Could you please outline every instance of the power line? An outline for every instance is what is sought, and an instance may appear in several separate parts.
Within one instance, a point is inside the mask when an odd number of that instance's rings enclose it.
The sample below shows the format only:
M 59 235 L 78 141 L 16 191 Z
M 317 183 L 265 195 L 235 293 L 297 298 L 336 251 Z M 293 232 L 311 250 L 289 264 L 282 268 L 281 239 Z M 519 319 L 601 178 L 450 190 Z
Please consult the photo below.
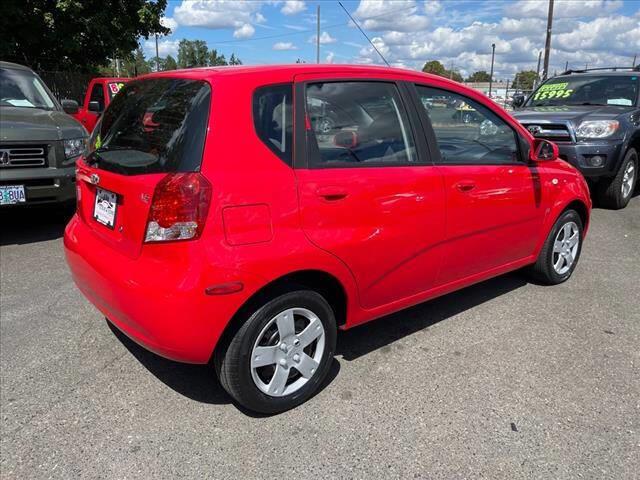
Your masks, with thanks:
M 387 66 L 391 66 L 390 65 L 382 54 L 373 43 L 359 25 L 339 0 L 338 3 L 345 12 L 356 26 L 378 54 L 382 59 Z

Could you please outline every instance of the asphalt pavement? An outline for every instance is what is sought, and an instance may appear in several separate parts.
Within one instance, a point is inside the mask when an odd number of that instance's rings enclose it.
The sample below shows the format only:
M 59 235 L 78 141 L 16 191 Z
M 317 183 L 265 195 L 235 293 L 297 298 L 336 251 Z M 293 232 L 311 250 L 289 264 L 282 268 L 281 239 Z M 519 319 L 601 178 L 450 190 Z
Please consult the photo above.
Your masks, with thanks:
M 5 479 L 60 478 L 240 478 L 346 478 L 497 479 L 542 478 L 640 479 L 640 196 L 626 209 L 621 211 L 594 210 L 591 228 L 577 269 L 571 281 L 556 287 L 538 286 L 517 272 L 497 278 L 340 334 L 338 352 L 325 388 L 307 403 L 287 413 L 271 417 L 255 416 L 236 407 L 222 390 L 209 367 L 178 364 L 153 355 L 114 331 L 73 285 L 64 260 L 61 237 L 68 212 L 52 210 L 2 212 L 0 219 L 0 478 Z

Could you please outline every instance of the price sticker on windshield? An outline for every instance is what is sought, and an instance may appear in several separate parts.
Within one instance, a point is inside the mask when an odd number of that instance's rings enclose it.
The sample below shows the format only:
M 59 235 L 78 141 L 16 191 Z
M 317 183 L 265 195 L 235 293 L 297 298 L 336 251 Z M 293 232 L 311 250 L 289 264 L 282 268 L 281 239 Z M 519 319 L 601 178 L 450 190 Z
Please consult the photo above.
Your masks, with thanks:
M 116 95 L 122 88 L 124 86 L 124 82 L 119 82 L 117 83 L 109 83 L 108 85 L 110 93 L 112 97 Z
M 534 96 L 534 100 L 554 99 L 565 98 L 570 97 L 574 90 L 567 88 L 568 84 L 567 82 L 558 83 L 544 84 L 539 88 Z

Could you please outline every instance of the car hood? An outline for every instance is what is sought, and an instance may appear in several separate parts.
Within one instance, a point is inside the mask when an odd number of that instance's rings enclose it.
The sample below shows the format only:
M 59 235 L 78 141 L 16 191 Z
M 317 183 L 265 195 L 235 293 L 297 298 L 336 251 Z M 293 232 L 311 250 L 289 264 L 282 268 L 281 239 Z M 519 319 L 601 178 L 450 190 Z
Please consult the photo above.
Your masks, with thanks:
M 519 121 L 523 123 L 542 122 L 564 122 L 569 121 L 577 125 L 585 120 L 605 120 L 616 119 L 620 116 L 630 111 L 631 107 L 619 106 L 546 106 L 544 107 L 527 107 L 512 112 L 512 115 Z
M 30 108 L 8 107 L 2 106 L 0 110 L 0 141 L 4 142 L 27 141 L 52 141 L 64 139 L 86 137 L 87 133 L 82 125 L 64 112 Z

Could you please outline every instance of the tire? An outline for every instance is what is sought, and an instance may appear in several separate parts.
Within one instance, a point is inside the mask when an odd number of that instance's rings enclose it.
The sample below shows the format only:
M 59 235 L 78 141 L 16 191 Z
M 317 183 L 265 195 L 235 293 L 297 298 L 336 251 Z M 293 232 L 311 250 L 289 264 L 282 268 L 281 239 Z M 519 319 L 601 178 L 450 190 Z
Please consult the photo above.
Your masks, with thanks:
M 601 206 L 611 209 L 621 209 L 626 207 L 632 196 L 637 183 L 639 163 L 637 151 L 633 148 L 629 148 L 625 155 L 620 168 L 615 177 L 608 179 L 601 179 L 597 186 L 597 198 Z
M 570 209 L 563 212 L 555 223 L 546 240 L 535 264 L 531 267 L 530 272 L 535 279 L 547 285 L 554 285 L 562 283 L 570 278 L 578 263 L 582 247 L 583 235 L 583 224 L 579 214 L 574 210 Z M 572 235 L 566 238 L 569 232 L 577 234 L 577 244 L 571 244 Z M 569 254 L 572 259 L 569 265 Z M 568 245 L 565 241 L 569 241 Z
M 226 344 L 217 350 L 215 356 L 215 367 L 222 386 L 237 403 L 250 410 L 266 414 L 276 414 L 290 409 L 306 401 L 317 391 L 328 373 L 334 356 L 337 332 L 335 317 L 332 308 L 320 294 L 309 290 L 297 290 L 272 299 L 253 312 Z M 318 334 L 311 342 L 306 341 Z

